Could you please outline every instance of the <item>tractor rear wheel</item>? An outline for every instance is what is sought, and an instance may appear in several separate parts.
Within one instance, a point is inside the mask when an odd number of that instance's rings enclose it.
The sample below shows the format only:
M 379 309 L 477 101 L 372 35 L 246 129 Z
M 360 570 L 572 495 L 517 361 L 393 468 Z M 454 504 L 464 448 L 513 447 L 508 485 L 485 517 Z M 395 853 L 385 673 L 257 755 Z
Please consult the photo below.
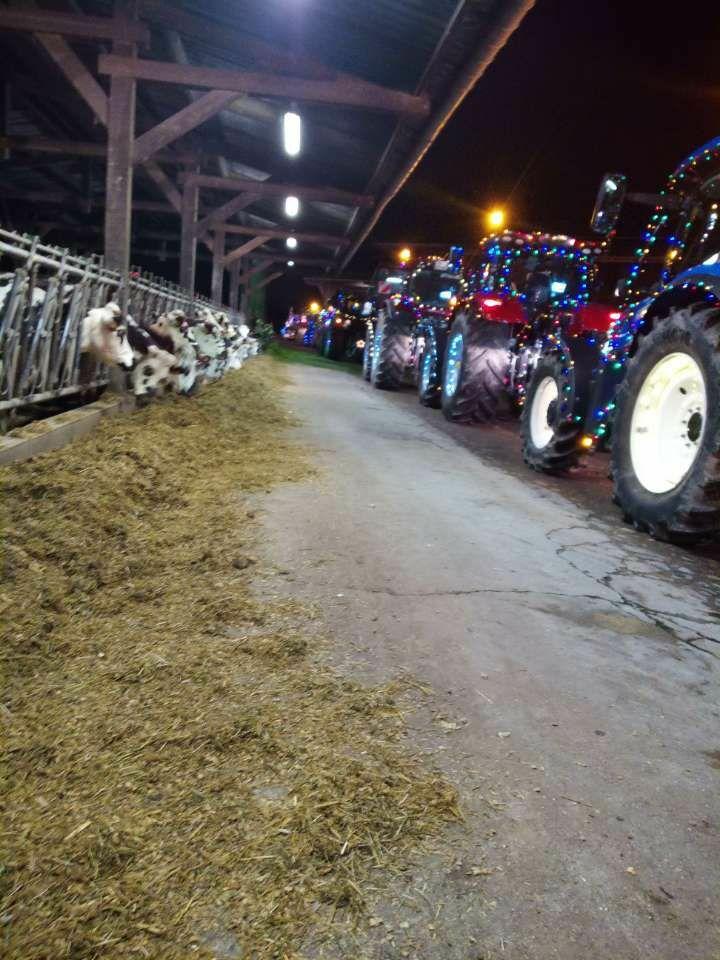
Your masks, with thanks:
M 449 334 L 443 369 L 441 404 L 443 413 L 448 420 L 458 422 L 488 422 L 494 419 L 500 397 L 506 390 L 510 359 L 510 325 L 480 320 L 462 312 L 456 317 Z
M 673 311 L 646 335 L 629 363 L 627 373 L 617 393 L 612 446 L 612 470 L 615 498 L 626 520 L 660 540 L 690 543 L 717 535 L 720 530 L 720 309 L 699 303 Z
M 414 321 L 412 316 L 405 311 L 399 311 L 391 316 L 381 312 L 375 331 L 372 355 L 371 381 L 374 387 L 380 389 L 397 390 L 404 384 Z
M 363 377 L 368 383 L 371 379 L 373 358 L 374 331 L 369 325 L 366 333 L 364 349 L 363 350 L 363 361 L 362 363 Z

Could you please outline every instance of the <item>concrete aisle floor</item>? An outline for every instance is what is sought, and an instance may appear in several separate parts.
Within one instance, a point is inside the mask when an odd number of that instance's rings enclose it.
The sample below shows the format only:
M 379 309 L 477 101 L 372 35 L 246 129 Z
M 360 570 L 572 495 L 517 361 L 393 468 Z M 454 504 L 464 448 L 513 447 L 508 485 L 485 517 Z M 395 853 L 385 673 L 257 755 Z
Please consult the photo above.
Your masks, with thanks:
M 404 928 L 389 903 L 375 910 L 384 922 L 368 936 L 367 957 L 477 958 L 713 960 L 720 957 L 720 800 L 720 746 L 718 566 L 715 556 L 658 544 L 624 526 L 610 504 L 601 456 L 578 481 L 545 480 L 524 470 L 513 430 L 450 427 L 437 412 L 421 410 L 412 394 L 383 394 L 344 372 L 292 366 L 288 400 L 303 422 L 296 438 L 314 449 L 322 477 L 271 493 L 264 519 L 267 559 L 283 572 L 268 587 L 318 602 L 335 644 L 333 658 L 345 670 L 373 683 L 407 673 L 433 687 L 431 702 L 411 723 L 410 747 L 427 751 L 460 790 L 469 820 L 454 842 L 453 863 L 429 864 L 408 882 L 415 905 Z

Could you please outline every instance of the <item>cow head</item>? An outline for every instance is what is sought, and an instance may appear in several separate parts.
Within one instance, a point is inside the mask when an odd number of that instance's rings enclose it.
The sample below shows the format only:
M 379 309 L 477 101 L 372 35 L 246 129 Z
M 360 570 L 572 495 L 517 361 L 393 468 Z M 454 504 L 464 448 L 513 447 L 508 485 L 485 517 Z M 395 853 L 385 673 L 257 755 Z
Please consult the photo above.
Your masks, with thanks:
M 104 307 L 91 309 L 83 320 L 81 330 L 81 352 L 89 353 L 102 362 L 111 365 L 116 365 L 127 370 L 132 369 L 134 361 L 133 352 L 128 341 L 126 325 L 122 321 L 122 314 L 119 305 L 111 301 Z

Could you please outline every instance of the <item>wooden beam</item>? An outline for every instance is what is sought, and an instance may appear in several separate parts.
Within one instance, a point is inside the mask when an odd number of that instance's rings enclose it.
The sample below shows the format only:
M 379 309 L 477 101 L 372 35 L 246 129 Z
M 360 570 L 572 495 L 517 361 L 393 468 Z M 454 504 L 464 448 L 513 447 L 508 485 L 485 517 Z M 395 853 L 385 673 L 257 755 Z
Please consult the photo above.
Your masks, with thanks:
M 133 43 L 146 47 L 150 45 L 150 31 L 145 24 L 129 21 L 118 21 L 112 18 L 80 15 L 62 12 L 57 10 L 17 9 L 0 8 L 0 30 L 36 33 L 47 33 L 79 39 L 104 40 L 126 43 Z
M 360 195 L 333 188 L 312 187 L 274 183 L 266 181 L 258 181 L 247 178 L 226 178 L 214 176 L 205 176 L 193 174 L 192 178 L 199 187 L 224 191 L 255 193 L 259 199 L 283 197 L 293 195 L 300 199 L 320 201 L 354 207 L 361 206 L 371 207 L 375 204 L 372 196 Z
M 147 161 L 144 165 L 144 169 L 146 173 L 167 197 L 171 205 L 177 213 L 182 214 L 182 195 L 173 182 L 162 169 L 156 161 Z
M 142 166 L 144 171 L 168 199 L 172 209 L 182 216 L 182 195 L 173 182 L 162 169 L 156 161 L 148 160 Z M 213 246 L 206 236 L 198 237 L 212 254 Z M 132 208 L 136 208 L 134 203 Z
M 237 213 L 241 211 L 253 203 L 259 198 L 255 195 L 249 194 L 241 194 L 214 210 L 197 223 L 197 235 L 203 234 L 214 225 L 220 223 L 224 223 Z
M 221 304 L 223 300 L 224 265 L 225 247 L 225 232 L 222 228 L 217 228 L 214 235 L 213 254 L 213 261 L 211 285 L 211 299 L 216 303 Z
M 240 275 L 239 280 L 242 285 L 246 286 L 249 280 L 258 273 L 262 272 L 269 266 L 276 262 L 274 258 L 270 257 L 267 257 L 260 260 L 255 264 L 253 266 L 249 267 Z
M 245 284 L 250 277 L 270 265 L 285 262 L 289 259 L 293 259 L 296 266 L 331 266 L 334 261 L 327 259 L 320 258 L 316 259 L 310 258 L 303 258 L 297 259 L 284 256 L 268 256 L 257 262 L 254 266 L 243 273 L 240 278 L 241 283 Z
M 173 142 L 215 115 L 236 98 L 238 94 L 215 90 L 207 93 L 144 133 L 135 140 L 135 163 L 141 163 L 148 159 L 164 147 Z
M 23 153 L 41 153 L 63 155 L 105 158 L 107 154 L 107 145 L 88 141 L 62 140 L 31 136 L 12 136 L 0 136 L 0 150 L 8 150 Z M 194 153 L 163 151 L 155 155 L 154 159 L 159 162 L 181 166 L 198 163 L 204 160 L 216 160 L 215 156 L 209 154 L 203 155 Z
M 191 180 L 184 187 L 182 207 L 181 240 L 180 285 L 191 291 L 194 291 L 196 259 L 196 244 L 195 227 L 197 219 L 199 190 L 196 184 Z
M 205 88 L 308 102 L 329 104 L 396 113 L 422 118 L 430 114 L 430 101 L 427 95 L 418 96 L 353 78 L 327 81 L 284 76 L 267 73 L 228 70 L 106 55 L 100 55 L 98 63 L 98 72 L 114 76 L 200 88 Z
M 292 259 L 297 266 L 330 266 L 335 262 L 330 258 L 301 258 L 283 255 L 285 256 L 277 257 L 275 262 L 280 262 L 284 260 Z
M 226 224 L 225 229 L 228 234 L 251 236 L 263 236 L 267 239 L 285 239 L 289 236 L 294 236 L 299 242 L 303 242 L 334 247 L 339 246 L 343 247 L 349 244 L 350 239 L 330 234 L 297 232 L 291 228 L 285 229 L 256 228 L 247 226 Z
M 285 271 L 281 270 L 273 273 L 264 278 L 258 283 L 253 285 L 253 289 L 257 291 L 258 290 L 262 289 L 274 280 L 279 278 L 284 275 Z
M 266 242 L 266 237 L 257 237 L 236 248 L 229 253 L 224 258 L 223 264 L 226 268 L 236 260 L 249 253 L 261 246 Z
M 40 33 L 35 37 L 59 68 L 63 74 L 103 126 L 108 126 L 108 114 L 107 97 L 103 89 L 95 79 L 69 45 L 66 40 L 59 36 L 50 34 Z
M 20 190 L 0 184 L 0 197 L 6 200 L 15 200 L 31 204 L 64 206 L 74 209 L 80 208 L 87 211 L 87 205 L 85 201 L 69 193 L 39 190 Z M 133 200 L 132 206 L 133 210 L 143 212 L 172 214 L 177 212 L 172 204 L 159 201 L 153 201 Z M 91 209 L 105 209 L 105 198 L 92 198 L 90 205 Z
M 37 38 L 50 55 L 66 78 L 91 109 L 98 121 L 104 126 L 108 127 L 108 98 L 102 88 L 75 53 L 64 38 L 52 35 L 38 34 Z M 144 169 L 168 199 L 172 208 L 177 209 L 177 200 L 179 193 L 170 180 L 156 165 L 150 167 L 146 164 Z M 130 132 L 131 141 L 129 145 L 130 153 L 135 134 L 133 117 L 133 126 Z M 133 209 L 144 209 L 137 204 L 132 204 Z M 164 207 L 159 207 L 157 212 L 164 212 Z M 151 210 L 146 204 L 145 209 Z
M 106 201 L 104 247 L 105 262 L 109 268 L 124 273 L 129 272 L 132 219 L 133 157 L 136 105 L 136 80 L 126 77 L 112 77 L 107 104 L 108 152 L 106 171 Z M 128 0 L 115 0 L 115 21 L 119 31 L 129 30 L 131 19 L 131 6 Z M 136 46 L 126 41 L 115 41 L 113 50 L 133 58 L 136 53 Z

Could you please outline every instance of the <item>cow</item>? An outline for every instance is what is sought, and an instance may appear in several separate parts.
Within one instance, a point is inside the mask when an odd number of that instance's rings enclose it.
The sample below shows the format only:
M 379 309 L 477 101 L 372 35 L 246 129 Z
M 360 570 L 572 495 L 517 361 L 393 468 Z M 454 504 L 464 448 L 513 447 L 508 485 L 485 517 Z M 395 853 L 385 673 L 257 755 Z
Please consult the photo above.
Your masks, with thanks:
M 4 273 L 0 275 L 0 313 L 4 309 L 14 285 L 15 281 L 15 273 Z M 33 316 L 37 316 L 40 307 L 44 305 L 46 298 L 46 291 L 38 285 L 34 285 L 32 292 L 32 301 L 30 305 L 32 309 Z M 29 284 L 29 279 L 25 277 L 21 288 L 24 293 L 26 292 Z
M 159 344 L 164 342 L 166 350 L 171 344 L 176 363 L 171 370 L 171 384 L 174 390 L 181 394 L 190 395 L 195 391 L 198 380 L 197 363 L 197 347 L 194 335 L 185 314 L 182 310 L 177 309 L 160 315 L 149 326 L 149 331 Z
M 228 351 L 227 356 L 227 369 L 238 369 L 241 367 L 248 355 L 248 351 L 246 343 L 246 335 L 247 327 L 239 326 L 229 323 L 227 329 L 226 343 Z
M 80 345 L 80 353 L 90 355 L 100 362 L 110 365 L 116 365 L 126 370 L 132 370 L 134 362 L 133 350 L 128 339 L 128 327 L 121 321 L 121 310 L 118 304 L 111 301 L 103 307 L 90 309 L 81 324 Z
M 169 339 L 153 335 L 128 316 L 127 333 L 128 339 L 133 351 L 134 361 L 132 376 L 133 392 L 139 403 L 145 402 L 171 382 L 176 361 L 172 343 Z
M 222 376 L 226 365 L 227 357 L 227 347 L 225 340 L 223 328 L 217 318 L 216 313 L 208 308 L 203 308 L 193 329 L 198 352 L 198 365 L 205 379 L 211 381 L 218 379 Z

